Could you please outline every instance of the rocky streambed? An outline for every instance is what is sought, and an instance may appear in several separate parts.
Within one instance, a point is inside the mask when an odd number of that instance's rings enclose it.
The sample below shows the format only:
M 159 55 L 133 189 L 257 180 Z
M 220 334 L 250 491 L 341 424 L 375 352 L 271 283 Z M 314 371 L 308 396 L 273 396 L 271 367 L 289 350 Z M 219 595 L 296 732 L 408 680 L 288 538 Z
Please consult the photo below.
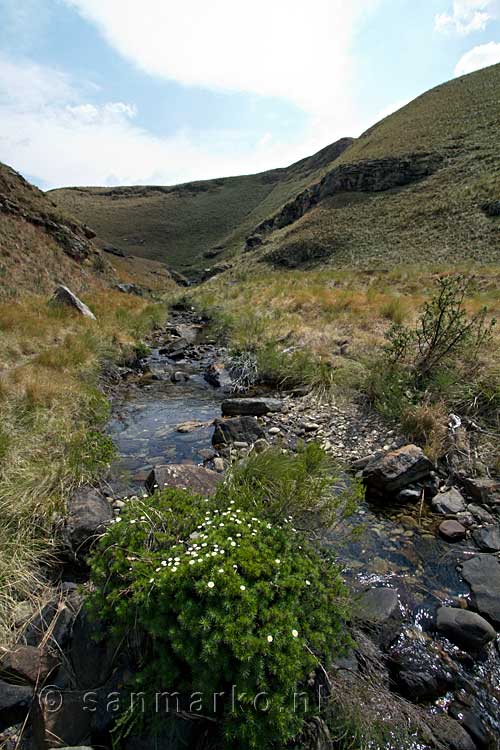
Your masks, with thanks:
M 232 461 L 274 443 L 293 450 L 299 441 L 315 440 L 365 481 L 368 495 L 354 516 L 318 536 L 317 543 L 334 549 L 355 599 L 355 628 L 377 653 L 380 685 L 414 704 L 428 717 L 434 731 L 427 746 L 469 750 L 500 747 L 500 658 L 497 632 L 500 628 L 500 498 L 498 483 L 488 477 L 476 478 L 436 469 L 419 450 L 358 405 L 319 404 L 308 394 L 253 393 L 236 396 L 231 390 L 231 378 L 224 366 L 225 351 L 207 337 L 205 322 L 191 310 L 178 310 L 167 327 L 155 334 L 150 354 L 139 363 L 107 372 L 113 407 L 108 429 L 119 453 L 101 487 L 81 489 L 70 501 L 64 531 L 68 554 L 58 593 L 36 616 L 25 612 L 19 619 L 19 647 L 4 656 L 0 689 L 0 725 L 3 747 L 47 748 L 88 743 L 107 746 L 111 719 L 106 711 L 81 713 L 82 691 L 107 692 L 125 682 L 127 670 L 104 645 L 90 645 L 94 627 L 86 618 L 78 585 L 87 577 L 83 559 L 94 537 L 136 495 L 166 484 L 211 492 Z M 366 657 L 360 644 L 336 669 L 353 680 L 362 679 Z M 51 684 L 54 693 L 39 693 Z M 61 705 L 54 711 L 51 702 L 61 700 Z

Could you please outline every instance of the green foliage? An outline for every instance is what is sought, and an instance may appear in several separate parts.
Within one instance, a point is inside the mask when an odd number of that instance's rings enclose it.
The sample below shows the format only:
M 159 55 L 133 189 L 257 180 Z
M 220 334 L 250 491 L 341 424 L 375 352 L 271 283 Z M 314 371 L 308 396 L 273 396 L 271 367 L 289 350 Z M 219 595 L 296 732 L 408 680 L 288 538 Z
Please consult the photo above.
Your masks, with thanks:
M 346 592 L 334 562 L 311 545 L 290 518 L 283 519 L 279 512 L 313 510 L 325 495 L 328 484 L 325 457 L 319 449 L 310 447 L 297 458 L 281 457 L 274 452 L 248 460 L 211 499 L 172 489 L 161 491 L 152 497 L 130 501 L 120 517 L 103 536 L 93 556 L 91 610 L 107 622 L 114 637 L 140 643 L 140 667 L 130 688 L 144 693 L 179 692 L 182 710 L 189 710 L 189 698 L 201 692 L 217 722 L 225 748 L 280 748 L 299 734 L 307 712 L 304 701 L 296 702 L 295 693 L 308 694 L 307 676 L 318 667 L 318 661 L 343 651 L 349 642 L 344 623 L 347 615 Z M 213 708 L 214 694 L 225 693 Z M 134 716 L 125 716 L 122 725 L 134 720 Z

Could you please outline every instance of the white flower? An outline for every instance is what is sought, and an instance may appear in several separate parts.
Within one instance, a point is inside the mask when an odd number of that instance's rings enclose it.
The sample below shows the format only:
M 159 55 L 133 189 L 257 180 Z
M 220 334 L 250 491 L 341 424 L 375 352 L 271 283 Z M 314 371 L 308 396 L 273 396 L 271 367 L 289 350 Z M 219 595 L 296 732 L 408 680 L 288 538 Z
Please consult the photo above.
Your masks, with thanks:
M 154 583 L 154 578 L 151 578 L 149 582 L 150 583 Z
M 115 520 L 115 523 L 117 523 L 121 521 L 122 519 L 121 517 L 117 517 Z
M 176 572 L 178 568 L 175 566 L 173 567 L 172 568 L 172 572 Z
M 237 545 L 235 541 L 232 541 L 231 544 L 232 547 L 236 547 Z
M 161 560 L 161 565 L 163 566 L 167 566 L 167 561 L 163 560 L 162 562 Z
M 297 630 L 295 629 L 293 629 L 292 632 L 292 636 L 295 638 L 297 638 L 299 634 Z
M 240 590 L 245 591 L 246 589 L 247 588 L 243 585 L 240 585 Z
M 273 637 L 272 635 L 268 635 L 267 637 L 267 641 L 270 643 L 274 642 L 273 641 Z
M 306 579 L 305 584 L 306 582 L 306 585 L 310 586 L 311 584 L 311 582 L 310 581 Z
M 135 524 L 136 523 L 136 519 L 132 519 L 130 522 L 131 524 Z
M 275 559 L 275 563 L 279 565 L 281 562 L 281 560 L 279 559 Z
M 237 533 L 236 535 L 237 537 L 241 537 L 241 533 Z
M 189 562 L 190 565 L 194 565 L 196 561 L 193 559 L 192 558 Z
M 209 581 L 207 585 L 210 589 L 214 588 L 215 585 L 213 581 Z

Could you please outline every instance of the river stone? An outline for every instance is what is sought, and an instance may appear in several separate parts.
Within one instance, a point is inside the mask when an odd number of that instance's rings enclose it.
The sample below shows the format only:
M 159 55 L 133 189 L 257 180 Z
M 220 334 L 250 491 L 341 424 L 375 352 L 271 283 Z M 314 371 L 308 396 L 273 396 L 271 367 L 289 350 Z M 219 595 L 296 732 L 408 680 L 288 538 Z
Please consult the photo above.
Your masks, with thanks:
M 470 504 L 467 508 L 468 512 L 472 514 L 476 521 L 480 523 L 489 525 L 495 523 L 494 517 L 484 508 L 478 505 L 474 504 Z
M 231 387 L 233 382 L 230 374 L 222 363 L 212 363 L 204 374 L 204 379 L 211 385 L 216 388 L 220 388 L 224 391 L 228 391 Z
M 33 684 L 43 684 L 47 678 L 56 668 L 60 663 L 60 659 L 50 653 L 45 649 L 27 645 L 19 645 L 13 650 L 4 655 L 1 662 L 0 669 L 2 674 L 6 679 L 17 678 L 25 682 Z
M 262 416 L 271 413 L 279 413 L 283 411 L 284 405 L 282 400 L 273 398 L 236 398 L 232 399 L 227 399 L 222 402 L 222 414 L 225 416 Z
M 389 650 L 389 663 L 392 678 L 400 693 L 414 702 L 423 701 L 433 701 L 437 698 L 444 695 L 456 685 L 457 675 L 457 670 L 451 662 L 447 664 L 443 659 L 440 651 L 435 643 L 426 635 L 403 631 Z
M 221 475 L 216 472 L 206 468 L 192 464 L 171 464 L 167 465 L 160 465 L 153 468 L 145 482 L 146 488 L 150 494 L 154 493 L 156 489 L 162 490 L 166 487 L 170 487 L 188 490 L 201 495 L 208 496 L 213 495 L 222 479 Z
M 473 533 L 473 540 L 480 549 L 485 552 L 495 552 L 500 551 L 500 526 L 496 525 L 491 526 L 487 526 L 477 529 Z
M 258 422 L 256 417 L 250 416 L 244 416 L 215 421 L 215 430 L 212 439 L 212 443 L 214 446 L 241 442 L 250 445 L 261 439 L 265 438 L 264 432 Z
M 362 594 L 356 603 L 355 610 L 356 617 L 365 623 L 380 624 L 384 623 L 392 617 L 399 613 L 399 607 L 398 594 L 397 590 L 390 588 L 374 588 L 368 590 Z
M 473 602 L 476 609 L 496 626 L 500 626 L 500 563 L 495 556 L 484 554 L 480 554 L 466 561 L 462 567 L 462 575 L 471 588 Z
M 92 541 L 104 532 L 106 524 L 113 519 L 113 512 L 110 504 L 96 489 L 89 487 L 82 487 L 75 492 L 68 501 L 68 511 L 66 521 L 65 537 L 69 546 L 77 557 L 86 553 Z
M 433 499 L 432 502 L 433 509 L 442 514 L 447 515 L 453 515 L 466 510 L 466 504 L 464 499 L 460 492 L 456 488 L 452 488 L 445 492 L 437 494 Z
M 52 298 L 51 303 L 69 306 L 76 310 L 82 316 L 95 321 L 96 317 L 88 307 L 68 288 L 66 286 L 60 285 L 56 289 Z
M 458 608 L 447 607 L 443 606 L 437 610 L 437 616 L 436 625 L 437 629 L 455 643 L 460 646 L 474 650 L 479 650 L 495 639 L 496 635 L 495 631 L 491 625 L 482 617 L 479 614 Z
M 481 478 L 466 478 L 462 480 L 465 488 L 474 500 L 487 504 L 493 504 L 500 503 L 500 480 L 491 478 Z
M 431 461 L 424 454 L 422 449 L 412 444 L 409 444 L 398 449 L 387 453 L 382 457 L 369 463 L 362 472 L 363 479 L 367 486 L 380 492 L 395 493 L 407 486 L 427 477 L 433 468 Z
M 457 521 L 453 520 L 446 520 L 441 523 L 439 527 L 439 532 L 441 536 L 447 541 L 452 542 L 461 540 L 465 538 L 466 534 L 466 530 L 464 526 Z

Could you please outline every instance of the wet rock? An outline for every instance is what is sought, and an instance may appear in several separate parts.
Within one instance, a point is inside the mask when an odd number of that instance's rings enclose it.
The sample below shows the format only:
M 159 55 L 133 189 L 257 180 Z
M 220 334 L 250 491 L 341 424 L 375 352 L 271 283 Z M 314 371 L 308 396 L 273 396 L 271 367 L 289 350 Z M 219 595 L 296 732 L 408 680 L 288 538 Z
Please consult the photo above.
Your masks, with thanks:
M 453 515 L 466 510 L 466 504 L 464 499 L 460 492 L 456 488 L 452 488 L 445 492 L 437 494 L 432 501 L 432 506 L 435 511 L 445 515 Z
M 59 304 L 71 307 L 77 311 L 81 315 L 92 320 L 96 320 L 95 316 L 89 308 L 68 288 L 60 284 L 57 288 L 50 302 L 54 304 Z
M 432 732 L 434 737 L 440 744 L 444 748 L 448 750 L 477 750 L 477 747 L 467 731 L 454 719 L 445 715 L 436 715 L 434 716 L 429 716 L 426 720 Z
M 212 438 L 212 443 L 214 446 L 227 444 L 231 444 L 237 442 L 243 442 L 250 445 L 260 439 L 264 439 L 265 435 L 256 418 L 251 416 L 244 416 L 223 420 L 216 420 L 214 434 Z
M 235 398 L 233 399 L 227 399 L 222 402 L 222 414 L 225 416 L 262 416 L 271 413 L 279 413 L 283 411 L 284 407 L 284 403 L 280 399 L 270 398 Z
M 184 358 L 186 350 L 190 347 L 190 342 L 184 338 L 177 339 L 169 345 L 160 349 L 159 352 L 160 354 L 165 355 L 174 360 L 179 360 Z
M 494 524 L 495 520 L 493 516 L 485 509 L 478 505 L 474 504 L 470 504 L 467 508 L 467 511 L 472 514 L 478 523 L 487 524 Z
M 233 381 L 229 372 L 222 363 L 212 363 L 204 374 L 204 379 L 211 385 L 216 388 L 220 388 L 224 390 L 230 390 Z
M 16 678 L 28 683 L 42 685 L 50 674 L 55 670 L 60 663 L 60 659 L 54 655 L 50 653 L 47 649 L 24 645 L 20 645 L 3 656 L 0 666 L 0 672 L 3 678 L 9 681 Z
M 0 732 L 16 723 L 24 720 L 30 709 L 32 701 L 32 688 L 27 686 L 13 685 L 0 681 Z
M 174 383 L 178 383 L 187 382 L 190 378 L 189 374 L 181 371 L 175 371 L 171 376 L 171 381 Z
M 443 661 L 431 639 L 420 634 L 416 636 L 404 632 L 401 637 L 389 650 L 389 661 L 392 679 L 399 692 L 406 697 L 414 702 L 425 701 L 432 701 L 439 697 L 444 695 L 455 686 L 457 678 L 456 667 Z
M 473 612 L 457 608 L 445 607 L 440 607 L 437 612 L 436 626 L 438 630 L 456 644 L 470 650 L 476 651 L 481 649 L 490 642 L 494 640 L 496 636 L 495 630 L 484 618 Z
M 429 476 L 432 469 L 432 464 L 419 447 L 411 444 L 389 452 L 382 457 L 372 461 L 363 469 L 362 476 L 367 487 L 380 492 L 395 493 L 416 482 Z
M 462 727 L 466 730 L 473 740 L 478 748 L 482 750 L 496 750 L 498 746 L 496 741 L 489 730 L 478 715 L 472 710 L 457 702 L 450 703 L 449 711 L 450 715 L 460 723 Z
M 475 530 L 472 535 L 475 543 L 483 552 L 495 552 L 500 551 L 500 526 L 495 525 L 493 526 L 486 526 Z
M 356 603 L 355 610 L 356 617 L 363 622 L 379 625 L 385 622 L 399 613 L 399 606 L 398 593 L 396 589 L 388 588 L 374 588 L 363 593 Z
M 178 425 L 176 431 L 182 434 L 187 434 L 207 425 L 207 423 L 201 422 L 192 421 L 188 421 Z
M 466 561 L 462 567 L 462 575 L 471 588 L 473 603 L 478 612 L 486 617 L 496 626 L 500 627 L 500 563 L 496 557 L 486 554 L 480 554 Z
M 149 493 L 153 494 L 157 489 L 161 490 L 167 487 L 171 487 L 189 490 L 195 493 L 209 496 L 214 494 L 218 485 L 222 479 L 221 475 L 207 468 L 191 464 L 173 464 L 169 465 L 161 465 L 154 467 L 147 479 L 145 485 Z
M 113 517 L 112 509 L 108 501 L 94 488 L 84 487 L 76 491 L 68 502 L 68 511 L 66 521 L 65 538 L 68 545 L 77 558 L 87 553 L 92 542 L 105 531 L 106 525 Z
M 465 538 L 467 533 L 465 527 L 457 521 L 453 520 L 446 520 L 441 523 L 439 527 L 439 533 L 441 537 L 447 541 L 452 542 L 459 541 Z

